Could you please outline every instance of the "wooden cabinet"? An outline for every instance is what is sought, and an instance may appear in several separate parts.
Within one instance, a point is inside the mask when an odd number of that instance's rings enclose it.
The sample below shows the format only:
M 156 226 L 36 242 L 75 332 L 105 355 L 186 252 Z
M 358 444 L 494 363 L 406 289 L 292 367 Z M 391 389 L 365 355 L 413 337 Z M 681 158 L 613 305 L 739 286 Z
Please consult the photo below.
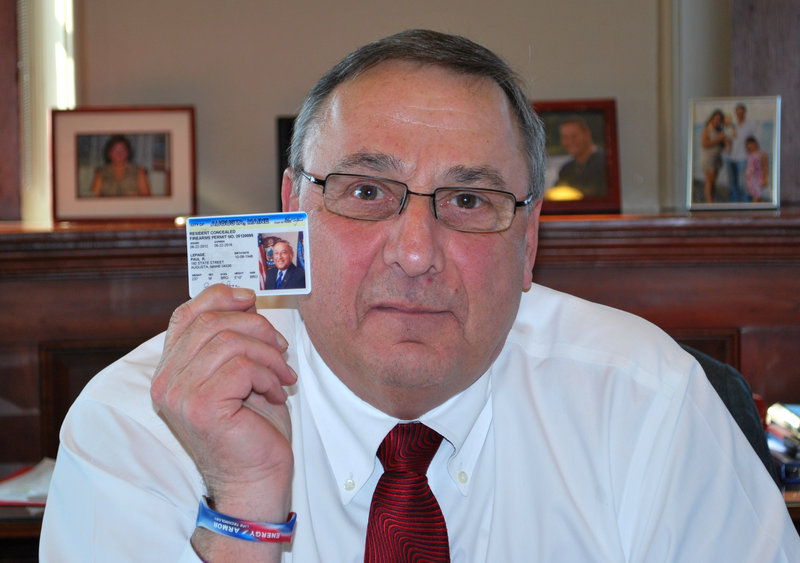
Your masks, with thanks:
M 537 282 L 644 316 L 680 339 L 738 367 L 766 402 L 800 400 L 800 214 L 715 214 L 679 217 L 548 217 L 543 219 L 534 278 Z M 129 349 L 166 328 L 172 310 L 187 298 L 185 230 L 174 226 L 132 224 L 71 227 L 32 232 L 10 225 L 0 227 L 0 421 L 0 462 L 34 462 L 55 452 L 58 426 L 72 398 L 92 375 Z
M 96 371 L 129 349 L 164 329 L 174 308 L 189 297 L 186 270 L 186 245 L 183 229 L 140 224 L 57 229 L 39 232 L 8 228 L 0 231 L 0 420 L 0 462 L 38 461 L 44 454 L 55 455 L 55 433 L 72 398 Z

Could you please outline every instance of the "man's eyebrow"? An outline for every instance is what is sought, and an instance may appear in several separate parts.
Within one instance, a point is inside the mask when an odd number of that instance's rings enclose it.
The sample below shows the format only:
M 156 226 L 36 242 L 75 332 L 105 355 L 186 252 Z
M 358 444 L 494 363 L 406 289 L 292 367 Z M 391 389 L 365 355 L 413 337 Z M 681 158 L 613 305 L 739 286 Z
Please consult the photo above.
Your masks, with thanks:
M 484 187 L 505 191 L 507 188 L 506 183 L 501 173 L 495 169 L 489 166 L 468 167 L 459 165 L 450 168 L 446 176 L 458 185 L 474 185 L 479 184 Z
M 402 162 L 394 156 L 384 153 L 359 152 L 347 155 L 337 162 L 335 171 L 350 172 L 356 169 L 365 169 L 371 172 L 384 175 L 394 175 L 402 172 L 403 168 Z M 457 165 L 448 169 L 446 175 L 447 183 L 455 186 L 474 185 L 505 191 L 507 186 L 502 174 L 496 169 L 490 166 L 473 166 Z
M 346 156 L 337 162 L 335 170 L 350 171 L 355 168 L 366 169 L 376 173 L 399 172 L 402 168 L 401 162 L 393 156 L 385 153 L 376 153 L 361 152 L 352 154 Z

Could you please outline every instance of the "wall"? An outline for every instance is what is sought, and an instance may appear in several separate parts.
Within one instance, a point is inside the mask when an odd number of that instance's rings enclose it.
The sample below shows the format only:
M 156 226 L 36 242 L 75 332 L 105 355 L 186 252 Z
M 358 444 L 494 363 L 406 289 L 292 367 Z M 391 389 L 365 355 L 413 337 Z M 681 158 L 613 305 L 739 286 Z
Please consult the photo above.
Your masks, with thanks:
M 306 91 L 322 73 L 348 51 L 369 40 L 411 27 L 428 27 L 466 35 L 496 50 L 524 76 L 532 99 L 610 97 L 617 98 L 623 199 L 625 212 L 655 212 L 659 210 L 659 0 L 612 0 L 598 3 L 581 0 L 501 0 L 490 3 L 476 0 L 338 1 L 298 0 L 290 3 L 258 0 L 168 0 L 106 1 L 75 0 L 78 105 L 194 104 L 197 111 L 198 201 L 200 214 L 275 210 L 276 202 L 277 167 L 275 117 L 295 113 Z
M 800 150 L 800 139 L 796 125 L 800 120 L 800 63 L 800 34 L 797 29 L 800 22 L 800 2 L 776 2 L 769 0 L 734 0 L 732 7 L 733 14 L 732 71 L 732 93 L 737 96 L 781 94 L 781 138 L 780 183 L 782 204 L 800 204 L 800 165 L 796 156 Z

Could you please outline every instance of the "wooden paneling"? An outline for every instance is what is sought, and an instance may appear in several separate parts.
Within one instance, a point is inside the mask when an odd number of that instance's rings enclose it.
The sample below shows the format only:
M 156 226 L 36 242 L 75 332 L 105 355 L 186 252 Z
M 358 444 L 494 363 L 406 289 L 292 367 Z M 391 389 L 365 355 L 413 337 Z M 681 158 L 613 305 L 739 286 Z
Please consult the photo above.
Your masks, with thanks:
M 68 399 L 85 378 L 138 343 L 165 329 L 173 309 L 188 298 L 188 284 L 186 276 L 186 245 L 183 228 L 139 224 L 127 225 L 74 227 L 41 232 L 27 232 L 10 228 L 0 232 L 0 398 L 6 401 L 8 417 L 0 411 L 0 462 L 37 461 L 43 454 L 53 454 L 52 429 L 60 424 Z M 40 407 L 42 397 L 47 403 Z
M 800 400 L 800 214 L 774 213 L 662 217 L 548 217 L 543 220 L 534 277 L 537 282 L 641 315 L 662 327 L 675 337 L 737 367 L 767 402 Z M 70 400 L 88 377 L 132 346 L 164 330 L 175 307 L 187 299 L 185 234 L 182 228 L 138 224 L 63 228 L 36 233 L 8 227 L 0 231 L 0 427 L 0 462 L 33 462 L 55 447 L 53 435 Z

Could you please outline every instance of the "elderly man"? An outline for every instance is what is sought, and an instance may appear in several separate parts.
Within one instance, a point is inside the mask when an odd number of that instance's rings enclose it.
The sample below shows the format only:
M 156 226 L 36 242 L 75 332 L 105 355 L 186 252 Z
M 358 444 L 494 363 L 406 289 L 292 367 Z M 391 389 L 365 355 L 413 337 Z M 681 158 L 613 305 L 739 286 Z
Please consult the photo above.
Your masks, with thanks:
M 273 246 L 273 254 L 274 268 L 270 268 L 266 276 L 265 285 L 265 289 L 269 290 L 282 289 L 294 289 L 305 288 L 305 272 L 302 267 L 294 264 L 294 252 L 290 243 L 286 241 L 278 241 Z
M 780 493 L 693 359 L 657 328 L 634 317 L 531 284 L 543 174 L 543 133 L 512 71 L 491 52 L 460 37 L 413 30 L 365 46 L 344 59 L 313 88 L 298 118 L 282 193 L 286 210 L 306 210 L 314 249 L 313 292 L 299 299 L 299 311 L 256 311 L 253 293 L 216 285 L 176 310 L 168 330 L 102 373 L 86 388 L 67 418 L 43 527 L 42 560 L 327 561 L 582 561 L 797 560 L 800 548 Z

